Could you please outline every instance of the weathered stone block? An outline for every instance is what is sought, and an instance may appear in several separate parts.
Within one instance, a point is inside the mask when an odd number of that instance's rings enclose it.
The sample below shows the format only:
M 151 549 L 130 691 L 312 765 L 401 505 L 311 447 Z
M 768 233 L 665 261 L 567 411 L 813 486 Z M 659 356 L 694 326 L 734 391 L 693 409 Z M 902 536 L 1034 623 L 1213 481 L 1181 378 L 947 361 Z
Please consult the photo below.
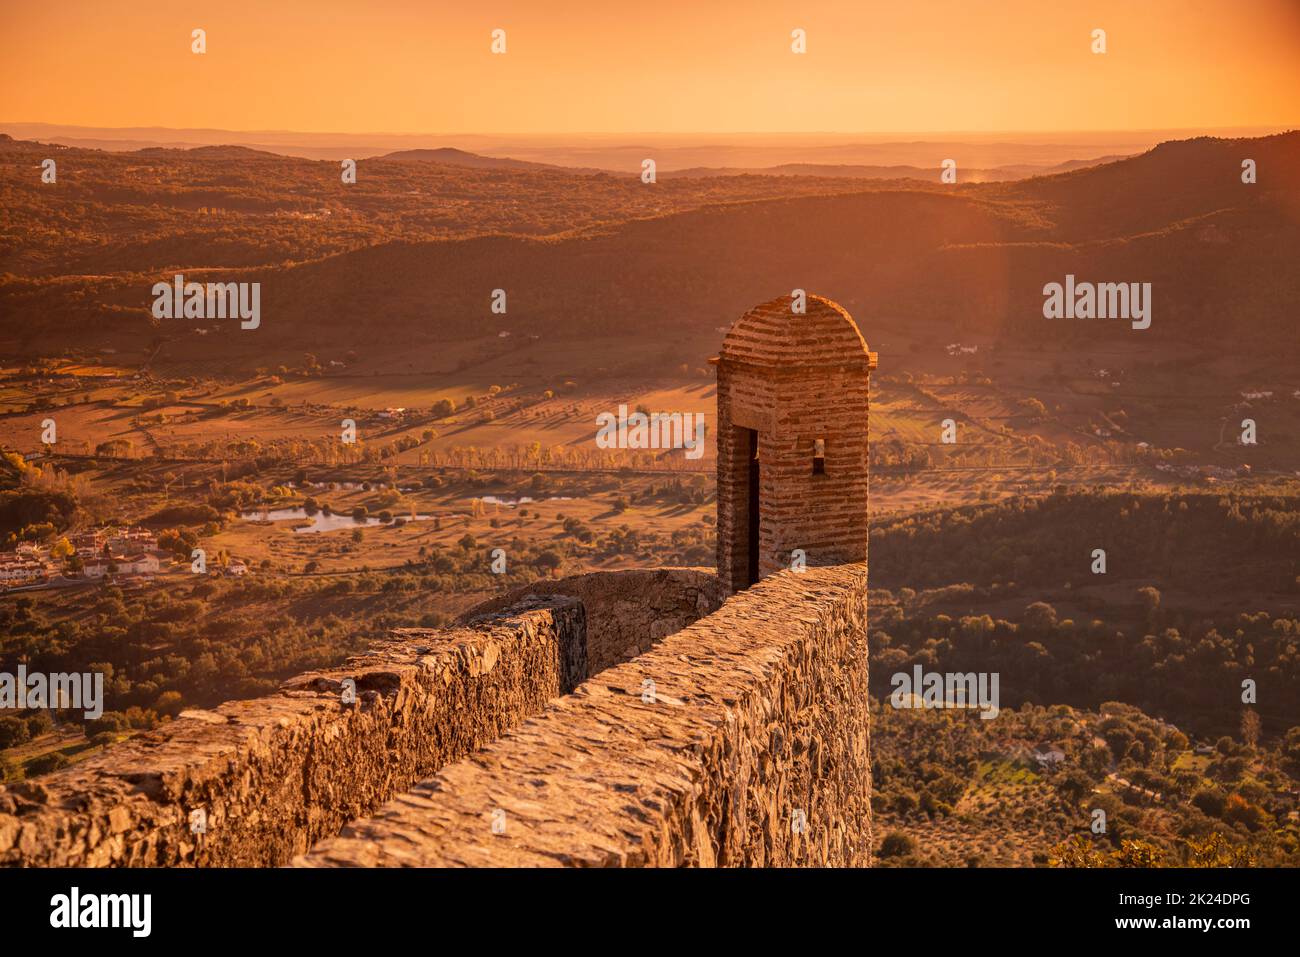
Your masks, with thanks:
M 401 629 L 387 643 L 337 669 L 299 676 L 285 683 L 279 694 L 186 713 L 153 733 L 119 745 L 94 758 L 38 780 L 0 788 L 0 864 L 38 866 L 279 865 L 444 765 L 491 741 L 551 700 L 572 690 L 587 674 L 585 610 L 575 599 L 531 598 L 471 626 L 444 631 Z M 206 812 L 206 833 L 192 835 L 189 814 L 196 808 Z M 356 704 L 341 704 L 344 678 L 356 681 Z
M 866 567 L 858 564 L 775 574 L 727 602 L 719 611 L 666 638 L 635 660 L 606 669 L 498 741 L 453 764 L 294 862 L 301 866 L 865 866 L 871 861 Z

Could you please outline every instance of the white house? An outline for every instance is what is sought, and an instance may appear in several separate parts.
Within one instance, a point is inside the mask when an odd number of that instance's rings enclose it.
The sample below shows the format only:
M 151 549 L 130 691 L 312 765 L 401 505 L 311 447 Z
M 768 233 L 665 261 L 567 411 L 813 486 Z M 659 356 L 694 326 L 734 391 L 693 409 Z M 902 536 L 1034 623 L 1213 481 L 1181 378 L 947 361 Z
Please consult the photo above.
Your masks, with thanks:
M 1034 748 L 1033 755 L 1034 759 L 1042 766 L 1055 766 L 1064 761 L 1066 756 L 1064 752 L 1054 746 L 1041 744 Z
M 84 577 L 89 578 L 96 579 L 104 577 L 108 572 L 109 561 L 101 557 L 87 561 L 83 564 L 82 573 Z
M 102 578 L 108 573 L 110 564 L 116 567 L 116 574 L 125 575 L 149 575 L 158 573 L 161 567 L 158 557 L 148 553 L 139 553 L 127 556 L 116 555 L 109 557 L 101 556 L 84 564 L 83 573 L 87 578 Z
M 160 569 L 160 563 L 158 557 L 149 553 L 143 552 L 117 559 L 120 574 L 157 574 Z

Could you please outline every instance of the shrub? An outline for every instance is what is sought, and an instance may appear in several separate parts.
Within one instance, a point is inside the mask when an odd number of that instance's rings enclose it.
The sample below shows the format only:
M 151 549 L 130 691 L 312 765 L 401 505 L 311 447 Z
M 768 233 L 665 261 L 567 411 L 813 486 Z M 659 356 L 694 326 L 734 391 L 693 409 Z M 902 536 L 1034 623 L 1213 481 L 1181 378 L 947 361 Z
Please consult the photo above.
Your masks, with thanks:
M 534 560 L 534 564 L 539 568 L 551 573 L 560 568 L 563 563 L 563 558 L 559 553 L 552 549 L 546 549 L 539 553 Z
M 168 690 L 160 694 L 154 705 L 154 710 L 161 714 L 176 715 L 183 709 L 183 699 L 180 693 Z
M 26 722 L 16 717 L 8 716 L 0 718 L 0 749 L 5 749 L 26 743 L 30 738 L 30 732 Z
M 67 766 L 71 762 L 62 752 L 54 751 L 40 756 L 28 762 L 26 766 L 26 772 L 29 777 L 53 772 Z
M 1261 809 L 1245 800 L 1241 795 L 1233 794 L 1228 797 L 1224 806 L 1223 820 L 1233 824 L 1242 824 L 1252 831 L 1259 829 L 1264 823 L 1265 818 Z
M 1226 801 L 1224 795 L 1219 791 L 1204 789 L 1196 793 L 1192 798 L 1192 804 L 1206 814 L 1212 817 L 1221 817 L 1224 812 Z
M 894 808 L 896 813 L 902 816 L 915 813 L 918 807 L 918 801 L 916 795 L 909 792 L 901 792 L 894 797 Z
M 24 718 L 30 737 L 34 738 L 51 730 L 53 723 L 49 715 L 43 711 L 39 711 Z
M 893 831 L 886 835 L 882 842 L 879 854 L 883 858 L 899 857 L 911 855 L 915 852 L 916 847 L 914 839 L 903 832 Z
M 119 712 L 108 711 L 96 719 L 87 720 L 84 727 L 86 735 L 92 737 L 104 733 L 110 733 L 119 732 L 127 729 L 128 725 L 125 717 Z

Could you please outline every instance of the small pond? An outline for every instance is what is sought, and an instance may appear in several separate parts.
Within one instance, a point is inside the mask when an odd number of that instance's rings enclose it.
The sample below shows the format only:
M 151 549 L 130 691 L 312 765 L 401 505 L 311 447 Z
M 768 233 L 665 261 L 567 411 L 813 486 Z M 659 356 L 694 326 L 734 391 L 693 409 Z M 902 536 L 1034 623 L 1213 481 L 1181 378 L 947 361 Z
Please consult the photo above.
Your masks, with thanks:
M 241 514 L 242 519 L 252 521 L 273 521 L 292 520 L 311 523 L 292 529 L 296 533 L 318 533 L 342 529 L 389 524 L 383 522 L 373 514 L 360 521 L 353 518 L 350 512 L 341 514 L 337 513 L 327 514 L 321 511 L 310 516 L 303 507 L 290 508 L 266 509 L 246 511 Z M 408 513 L 393 512 L 393 518 L 408 521 L 424 521 L 435 517 L 427 514 L 417 514 L 413 517 Z

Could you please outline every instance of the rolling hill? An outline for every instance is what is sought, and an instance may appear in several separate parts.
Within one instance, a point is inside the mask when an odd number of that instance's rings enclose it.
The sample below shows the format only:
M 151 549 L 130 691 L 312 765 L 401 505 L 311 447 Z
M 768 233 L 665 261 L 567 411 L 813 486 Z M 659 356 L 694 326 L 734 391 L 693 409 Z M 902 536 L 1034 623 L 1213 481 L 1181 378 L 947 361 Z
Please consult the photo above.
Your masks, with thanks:
M 249 334 L 228 323 L 205 338 L 204 351 L 236 355 L 367 336 L 455 339 L 482 335 L 484 327 L 553 338 L 611 334 L 670 336 L 712 329 L 756 302 L 798 286 L 836 298 L 870 329 L 873 316 L 898 321 L 943 318 L 955 336 L 976 332 L 1052 343 L 1118 341 L 1136 335 L 1125 321 L 1045 320 L 1042 287 L 1071 273 L 1084 281 L 1153 283 L 1153 321 L 1141 342 L 1185 343 L 1286 355 L 1297 352 L 1293 305 L 1300 296 L 1294 253 L 1300 238 L 1300 132 L 1249 140 L 1200 139 L 1166 144 L 1132 159 L 1019 182 L 948 187 L 857 185 L 855 191 L 716 202 L 645 217 L 638 206 L 582 229 L 536 236 L 480 235 L 429 241 L 369 235 L 359 247 L 305 261 L 205 270 L 187 266 L 188 279 L 262 282 L 262 328 Z M 171 274 L 144 255 L 136 269 L 127 255 L 109 275 L 6 277 L 0 288 L 6 331 L 26 351 L 72 342 L 137 345 L 186 337 L 194 323 L 173 319 L 155 327 L 148 311 L 152 283 Z M 556 178 L 547 171 L 474 171 L 473 175 L 515 176 L 519 185 Z M 490 315 L 488 299 L 496 287 L 510 291 L 508 316 Z M 811 183 L 801 178 L 737 177 L 696 182 Z M 1259 183 L 1241 183 L 1241 159 L 1258 163 Z M 129 219 L 135 208 L 124 199 L 119 214 Z
M 380 160 L 414 162 L 427 162 L 483 169 L 547 170 L 578 172 L 597 172 L 593 170 L 575 170 L 565 167 L 506 158 L 484 156 L 455 148 L 445 147 L 433 149 L 414 149 L 391 152 L 375 158 Z

